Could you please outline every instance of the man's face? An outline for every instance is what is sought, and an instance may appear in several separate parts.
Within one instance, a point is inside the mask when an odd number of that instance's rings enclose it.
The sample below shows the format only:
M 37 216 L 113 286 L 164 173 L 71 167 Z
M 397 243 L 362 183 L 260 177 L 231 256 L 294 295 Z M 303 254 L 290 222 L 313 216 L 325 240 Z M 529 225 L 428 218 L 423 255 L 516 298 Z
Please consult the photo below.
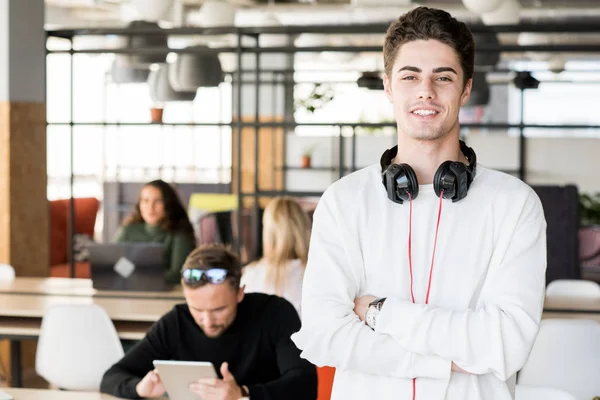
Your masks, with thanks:
M 227 280 L 220 284 L 206 284 L 200 287 L 193 289 L 184 286 L 184 295 L 191 314 L 197 324 L 208 338 L 216 338 L 223 334 L 233 322 L 237 314 L 237 304 L 242 301 L 244 294 L 244 287 L 235 290 L 230 284 Z
M 418 140 L 434 140 L 442 138 L 452 131 L 458 129 L 458 116 L 460 108 L 467 102 L 471 90 L 472 80 L 468 81 L 467 86 L 463 84 L 463 71 L 458 56 L 451 47 L 436 40 L 418 40 L 404 43 L 399 49 L 392 69 L 391 76 L 384 76 L 384 86 L 386 95 L 393 106 L 399 133 Z

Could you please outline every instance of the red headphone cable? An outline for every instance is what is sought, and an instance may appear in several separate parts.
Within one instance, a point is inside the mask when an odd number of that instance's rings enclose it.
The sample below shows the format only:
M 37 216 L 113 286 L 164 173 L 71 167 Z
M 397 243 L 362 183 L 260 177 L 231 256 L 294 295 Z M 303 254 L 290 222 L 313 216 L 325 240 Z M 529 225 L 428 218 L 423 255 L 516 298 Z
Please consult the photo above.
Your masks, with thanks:
M 441 216 L 443 200 L 443 190 L 440 194 L 438 212 L 435 235 L 430 268 L 429 273 L 427 289 L 426 293 L 425 304 L 428 304 L 432 280 L 433 269 L 437 244 L 437 241 Z M 409 223 L 408 246 L 409 269 L 410 275 L 410 292 L 413 305 L 415 302 L 413 287 L 413 277 L 412 254 L 412 197 L 409 191 L 408 195 L 409 197 Z M 416 400 L 416 378 L 413 378 L 412 383 L 412 400 Z

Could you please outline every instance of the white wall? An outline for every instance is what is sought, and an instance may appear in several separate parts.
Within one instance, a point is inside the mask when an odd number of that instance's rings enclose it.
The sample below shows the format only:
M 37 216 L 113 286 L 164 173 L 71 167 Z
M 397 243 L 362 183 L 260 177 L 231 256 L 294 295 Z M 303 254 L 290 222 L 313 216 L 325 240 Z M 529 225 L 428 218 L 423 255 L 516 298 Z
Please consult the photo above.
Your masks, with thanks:
M 559 185 L 574 184 L 578 186 L 580 192 L 595 192 L 600 191 L 600 180 L 597 173 L 600 164 L 598 160 L 600 153 L 600 139 L 588 138 L 527 138 L 526 162 L 527 166 L 527 182 L 531 184 L 555 184 Z M 476 151 L 480 162 L 488 167 L 514 169 L 518 169 L 518 137 L 473 135 L 468 138 L 468 142 Z
M 554 184 L 559 185 L 576 184 L 581 192 L 593 192 L 600 191 L 600 177 L 596 172 L 600 164 L 598 160 L 600 153 L 600 139 L 580 138 L 528 138 L 527 147 L 527 182 L 531 184 Z M 512 170 L 518 170 L 518 137 L 499 135 L 471 135 L 467 139 L 469 145 L 476 151 L 479 163 L 489 168 Z M 299 136 L 289 133 L 286 140 L 286 154 L 287 164 L 291 166 L 299 166 L 302 153 L 304 149 L 313 145 L 317 145 L 312 162 L 312 166 L 327 166 L 338 165 L 338 137 L 308 136 Z M 286 172 L 286 189 L 293 191 L 322 191 L 339 177 L 338 171 L 292 170 Z M 395 135 L 385 136 L 357 136 L 357 166 L 362 167 L 378 162 L 382 152 L 395 144 Z M 345 138 L 345 165 L 350 166 L 350 138 Z

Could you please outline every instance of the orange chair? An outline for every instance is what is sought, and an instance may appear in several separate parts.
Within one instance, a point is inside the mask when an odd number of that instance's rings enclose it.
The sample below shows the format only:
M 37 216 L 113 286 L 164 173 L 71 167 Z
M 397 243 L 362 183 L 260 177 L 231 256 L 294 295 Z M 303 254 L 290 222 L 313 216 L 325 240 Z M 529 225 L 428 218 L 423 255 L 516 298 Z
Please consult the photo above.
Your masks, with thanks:
M 332 391 L 332 387 L 335 373 L 335 367 L 323 366 L 325 367 L 317 367 L 318 387 L 318 395 L 317 400 L 329 400 L 331 396 Z
M 69 208 L 70 200 L 68 199 L 50 201 L 50 277 L 69 277 L 69 263 L 68 234 Z M 86 234 L 93 238 L 96 218 L 99 207 L 99 200 L 95 198 L 74 198 L 75 222 L 75 233 Z M 75 263 L 75 278 L 90 278 L 90 270 L 89 263 L 86 262 L 80 263 Z

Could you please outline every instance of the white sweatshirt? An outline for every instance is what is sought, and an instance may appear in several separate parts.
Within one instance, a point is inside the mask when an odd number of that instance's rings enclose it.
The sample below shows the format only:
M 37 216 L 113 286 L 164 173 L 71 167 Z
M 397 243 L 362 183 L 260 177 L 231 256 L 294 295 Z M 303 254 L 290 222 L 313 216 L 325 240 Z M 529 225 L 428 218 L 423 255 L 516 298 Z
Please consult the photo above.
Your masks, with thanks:
M 537 334 L 543 308 L 546 261 L 546 224 L 541 203 L 533 190 L 523 182 L 509 175 L 477 166 L 477 173 L 466 198 L 455 203 L 443 200 L 429 304 L 424 305 L 432 253 L 439 202 L 432 185 L 420 185 L 418 196 L 413 202 L 412 230 L 413 285 L 416 305 L 411 302 L 409 265 L 407 256 L 409 203 L 397 204 L 389 200 L 382 184 L 380 165 L 373 165 L 350 175 L 332 184 L 323 195 L 315 212 L 309 254 L 302 295 L 302 329 L 291 338 L 302 351 L 302 356 L 319 366 L 328 365 L 336 368 L 332 399 L 412 400 L 412 378 L 416 378 L 416 400 L 441 400 L 514 399 L 515 374 L 525 363 Z M 363 323 L 353 311 L 354 299 L 366 295 L 388 297 L 378 317 L 375 332 Z M 451 372 L 451 361 L 471 374 Z
M 289 301 L 296 309 L 299 315 L 301 314 L 301 301 L 303 278 L 305 267 L 300 259 L 295 259 L 288 262 L 283 272 L 285 277 L 283 290 L 279 295 Z M 245 267 L 241 280 L 241 284 L 245 286 L 245 293 L 258 292 L 270 294 L 277 294 L 274 283 L 266 283 L 267 267 L 267 262 L 261 259 L 257 262 Z

